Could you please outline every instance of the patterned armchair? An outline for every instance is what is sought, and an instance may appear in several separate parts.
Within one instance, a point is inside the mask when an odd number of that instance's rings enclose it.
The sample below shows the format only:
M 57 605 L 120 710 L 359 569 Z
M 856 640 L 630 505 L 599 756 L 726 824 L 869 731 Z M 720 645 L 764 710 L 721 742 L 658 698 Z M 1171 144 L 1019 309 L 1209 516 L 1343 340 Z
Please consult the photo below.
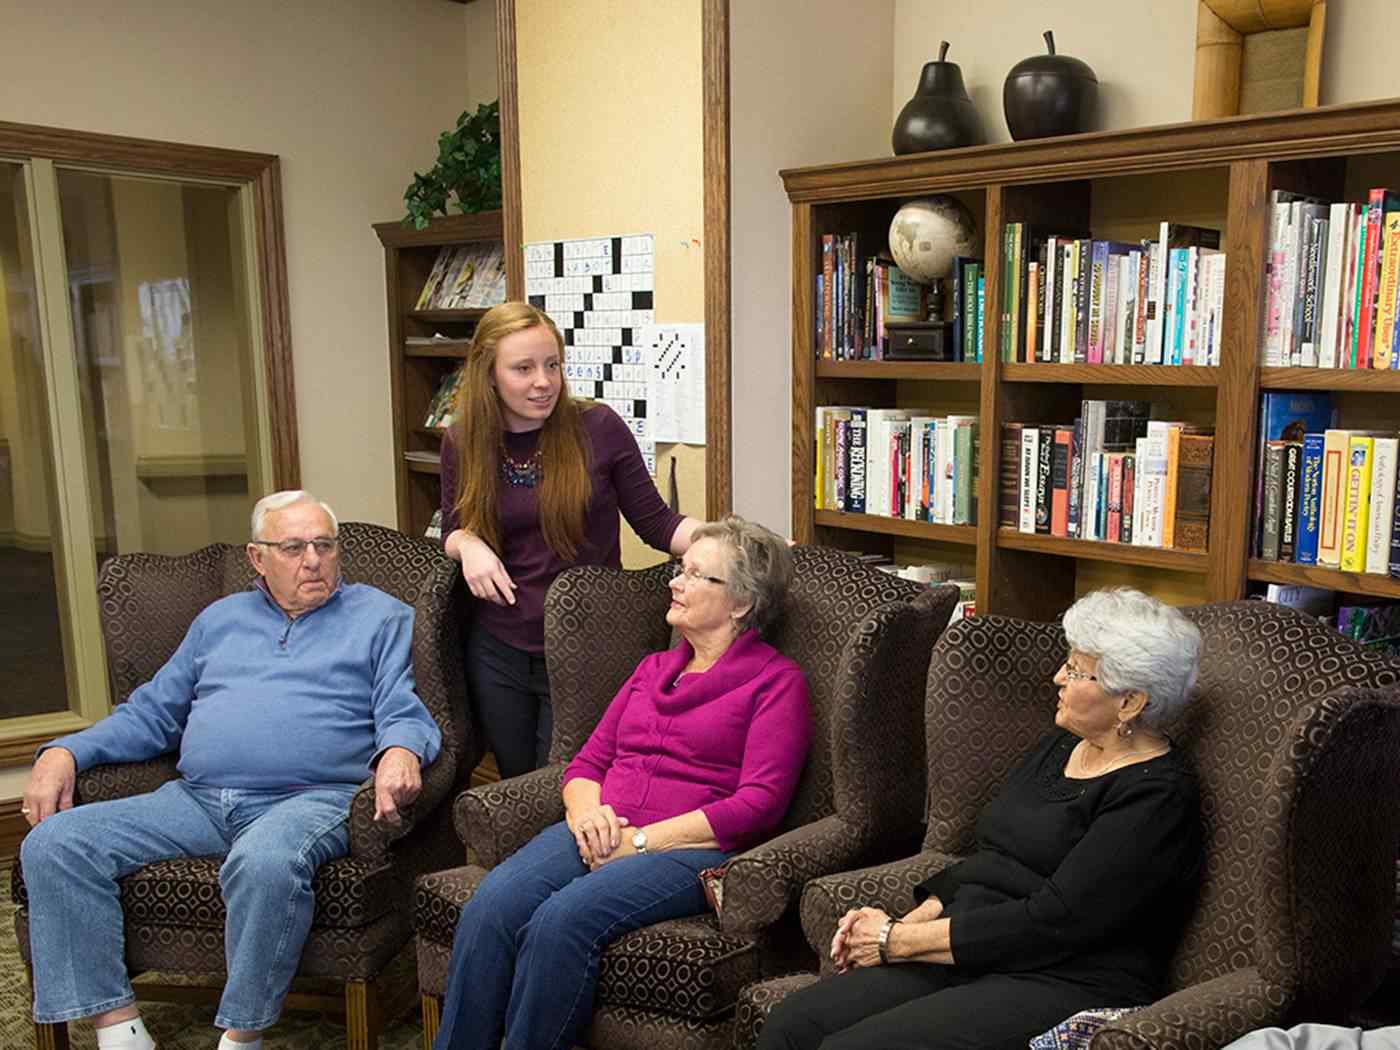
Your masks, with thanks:
M 1377 980 L 1390 947 L 1397 835 L 1400 831 L 1400 664 L 1365 651 L 1317 621 L 1273 604 L 1244 601 L 1186 609 L 1204 638 L 1198 690 L 1171 737 L 1190 751 L 1199 775 L 1207 856 L 1201 895 L 1172 963 L 1167 997 L 1109 1024 L 1094 1038 L 1094 1050 L 1183 1050 L 1224 1045 L 1254 1028 L 1307 1021 L 1341 1021 Z M 1061 626 L 990 617 L 957 623 L 943 635 L 930 661 L 927 718 L 929 819 L 922 852 L 905 860 L 814 880 L 803 893 L 802 926 L 813 947 L 827 945 L 840 914 L 867 903 L 901 913 L 911 908 L 913 886 L 971 851 L 975 819 L 1019 759 L 1051 725 L 1056 688 L 1051 681 L 1067 650 Z M 747 987 L 739 1003 L 735 1046 L 752 1046 L 768 1013 L 787 993 L 818 979 L 807 973 Z
M 956 587 L 929 589 L 876 571 L 848 555 L 818 548 L 795 548 L 795 578 L 782 617 L 769 633 L 770 641 L 806 671 L 814 725 L 813 744 L 793 802 L 777 837 L 735 858 L 724 877 L 723 914 L 663 923 L 637 931 L 609 946 L 602 959 L 596 1009 L 586 1043 L 599 1049 L 729 1047 L 735 998 L 741 987 L 764 976 L 815 963 L 802 941 L 796 915 L 801 888 L 810 878 L 850 866 L 856 858 L 896 856 L 918 838 L 923 800 L 922 778 L 909 772 L 923 769 L 922 692 L 928 657 L 957 600 Z M 419 879 L 414 916 L 427 1044 L 435 1034 L 457 918 L 487 868 L 494 866 L 563 814 L 559 783 L 563 767 L 583 745 L 616 691 L 644 655 L 668 645 L 669 565 L 640 572 L 577 568 L 559 577 L 546 601 L 546 640 L 555 717 L 550 765 L 536 772 L 468 792 L 456 801 L 457 827 L 476 864 Z
M 397 829 L 375 823 L 372 780 L 361 787 L 350 805 L 350 855 L 321 867 L 314 880 L 315 914 L 297 975 L 344 981 L 344 996 L 300 996 L 320 1008 L 346 1013 L 349 1048 L 367 1050 L 377 1045 L 382 996 L 375 979 L 410 937 L 409 911 L 414 877 L 459 861 L 461 850 L 452 826 L 450 800 L 465 788 L 483 749 L 470 728 L 462 670 L 460 572 L 434 545 L 373 524 L 343 523 L 340 528 L 342 572 L 347 580 L 373 585 L 415 607 L 412 652 L 418 694 L 443 730 L 441 755 L 423 771 L 423 790 Z M 104 565 L 97 584 L 114 702 L 123 702 L 161 667 L 177 647 L 197 613 L 218 598 L 244 589 L 255 577 L 242 548 L 220 543 L 179 558 L 136 553 L 115 557 Z M 224 917 L 216 858 L 189 858 L 152 864 L 122 881 L 127 965 L 132 973 L 222 974 Z M 78 777 L 77 804 L 147 793 L 177 775 L 174 753 L 146 762 L 94 767 Z M 29 963 L 27 897 L 19 863 L 11 868 L 17 939 Z M 65 1025 L 38 1025 L 35 1034 L 38 1050 L 67 1046 Z

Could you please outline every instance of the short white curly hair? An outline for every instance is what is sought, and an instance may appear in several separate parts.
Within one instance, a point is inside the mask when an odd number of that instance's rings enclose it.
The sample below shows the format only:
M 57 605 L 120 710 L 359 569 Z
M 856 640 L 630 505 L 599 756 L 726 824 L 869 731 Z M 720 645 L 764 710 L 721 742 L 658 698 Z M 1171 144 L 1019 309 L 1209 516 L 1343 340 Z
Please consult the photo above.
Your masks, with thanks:
M 264 497 L 255 504 L 251 514 L 251 538 L 256 541 L 264 538 L 262 532 L 267 514 L 301 503 L 316 503 L 325 511 L 331 522 L 333 535 L 338 535 L 338 519 L 330 506 L 308 491 L 302 490 L 283 490 Z
M 1139 717 L 1146 728 L 1159 730 L 1175 721 L 1186 706 L 1197 678 L 1201 641 L 1199 629 L 1177 609 L 1130 587 L 1096 590 L 1077 601 L 1063 616 L 1063 627 L 1071 648 L 1098 660 L 1097 681 L 1108 692 L 1142 691 L 1148 701 Z

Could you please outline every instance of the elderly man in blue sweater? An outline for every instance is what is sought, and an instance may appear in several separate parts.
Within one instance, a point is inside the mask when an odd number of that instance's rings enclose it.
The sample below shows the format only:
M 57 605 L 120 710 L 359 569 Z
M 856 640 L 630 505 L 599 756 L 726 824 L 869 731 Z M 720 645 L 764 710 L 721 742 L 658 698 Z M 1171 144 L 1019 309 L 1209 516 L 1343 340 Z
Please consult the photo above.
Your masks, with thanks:
M 185 856 L 224 855 L 220 879 L 226 907 L 227 978 L 215 1024 L 225 1029 L 220 1049 L 258 1050 L 262 1031 L 277 1020 L 313 916 L 312 878 L 319 866 L 348 852 L 347 814 L 352 795 L 372 769 L 375 778 L 376 818 L 397 822 L 397 810 L 419 794 L 421 766 L 437 757 L 441 733 L 414 690 L 410 651 L 413 609 L 371 586 L 340 581 L 336 519 L 329 507 L 302 491 L 267 496 L 254 507 L 248 556 L 260 579 L 248 591 L 216 601 L 198 615 L 169 663 L 102 722 L 41 748 L 25 793 L 24 810 L 32 826 L 20 854 L 29 897 L 36 1022 L 49 1023 L 92 1017 L 100 1050 L 150 1050 L 154 1045 L 138 1015 L 124 963 L 118 880 L 150 862 Z M 178 748 L 181 777 L 146 795 L 72 808 L 76 773 L 99 764 L 146 760 Z

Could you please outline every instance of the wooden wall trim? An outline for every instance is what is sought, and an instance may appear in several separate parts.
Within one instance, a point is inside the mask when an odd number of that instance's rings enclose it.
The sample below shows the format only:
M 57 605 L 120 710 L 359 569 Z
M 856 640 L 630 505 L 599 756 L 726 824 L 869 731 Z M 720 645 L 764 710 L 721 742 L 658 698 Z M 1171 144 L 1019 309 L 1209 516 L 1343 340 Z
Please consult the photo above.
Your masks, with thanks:
M 729 0 L 704 0 L 702 15 L 702 63 L 704 258 L 704 302 L 706 379 L 706 515 L 713 520 L 732 511 L 732 431 L 731 342 L 732 338 L 730 111 L 729 58 Z
M 61 163 L 120 173 L 152 174 L 173 178 L 208 179 L 244 184 L 252 189 L 255 213 L 256 255 L 260 272 L 262 325 L 274 488 L 298 488 L 300 483 L 299 454 L 279 157 L 273 155 L 0 121 L 0 156 L 17 158 L 42 157 Z
M 507 266 L 507 299 L 523 300 L 525 292 L 523 257 L 523 233 L 516 38 L 515 0 L 497 0 L 497 36 L 499 99 L 501 131 L 503 239 Z

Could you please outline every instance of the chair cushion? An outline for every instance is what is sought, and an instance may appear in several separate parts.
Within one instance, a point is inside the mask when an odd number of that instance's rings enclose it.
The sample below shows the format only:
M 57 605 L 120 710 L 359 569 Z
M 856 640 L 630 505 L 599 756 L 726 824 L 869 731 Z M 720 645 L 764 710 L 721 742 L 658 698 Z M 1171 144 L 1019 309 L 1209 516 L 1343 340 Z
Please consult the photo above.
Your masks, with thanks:
M 627 934 L 608 947 L 602 956 L 596 1000 L 599 1005 L 635 1007 L 656 1013 L 699 1020 L 723 1015 L 733 1008 L 741 987 L 761 977 L 757 942 L 753 937 L 721 933 L 713 914 L 657 924 Z M 418 937 L 450 947 L 461 911 L 485 872 L 477 867 L 463 867 L 420 877 L 416 882 L 413 924 Z
M 225 909 L 219 882 L 220 857 L 195 857 L 163 861 L 146 866 L 121 882 L 121 900 L 127 924 L 152 924 L 222 930 L 225 924 Z M 352 929 L 368 925 L 388 912 L 395 898 L 391 867 L 375 867 L 347 857 L 325 864 L 312 880 L 315 905 L 312 927 Z M 18 863 L 12 868 L 12 897 L 17 907 L 27 907 L 27 892 Z

